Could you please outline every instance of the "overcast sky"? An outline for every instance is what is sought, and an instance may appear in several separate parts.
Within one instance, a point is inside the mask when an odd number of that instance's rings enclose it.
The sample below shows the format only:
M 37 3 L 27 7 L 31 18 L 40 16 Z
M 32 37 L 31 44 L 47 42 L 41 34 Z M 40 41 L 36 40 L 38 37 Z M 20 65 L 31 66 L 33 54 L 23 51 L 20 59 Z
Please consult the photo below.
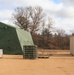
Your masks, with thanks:
M 15 8 L 20 6 L 24 7 L 29 6 L 41 6 L 43 8 L 44 12 L 46 12 L 47 13 L 49 17 L 51 17 L 54 22 L 54 26 L 57 28 L 66 30 L 67 33 L 71 33 L 74 32 L 74 0 L 0 0 L 0 21 L 5 23 L 12 24 L 12 19 L 11 21 L 12 13 L 13 13 Z

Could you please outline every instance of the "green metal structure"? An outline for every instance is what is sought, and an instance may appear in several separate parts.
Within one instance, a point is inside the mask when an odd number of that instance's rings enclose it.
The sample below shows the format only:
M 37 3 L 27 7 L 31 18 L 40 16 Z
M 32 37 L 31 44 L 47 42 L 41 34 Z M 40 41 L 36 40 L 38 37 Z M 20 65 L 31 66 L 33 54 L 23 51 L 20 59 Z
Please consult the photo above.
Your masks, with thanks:
M 30 46 L 34 45 L 33 42 L 31 35 L 29 32 L 25 31 L 22 29 L 15 27 L 13 27 L 11 26 L 0 22 L 0 49 L 3 49 L 3 53 L 6 54 L 23 54 L 23 46 L 28 45 L 26 46 L 30 45 Z
M 35 45 L 30 45 L 26 46 L 27 45 L 23 46 L 23 58 L 28 59 L 36 59 L 37 57 L 37 50 Z

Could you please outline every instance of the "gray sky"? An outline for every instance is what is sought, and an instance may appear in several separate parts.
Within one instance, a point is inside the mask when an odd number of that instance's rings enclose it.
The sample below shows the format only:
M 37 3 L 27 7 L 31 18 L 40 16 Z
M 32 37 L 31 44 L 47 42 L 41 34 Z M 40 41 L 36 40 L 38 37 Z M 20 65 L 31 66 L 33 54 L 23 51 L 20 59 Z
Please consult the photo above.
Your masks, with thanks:
M 0 21 L 8 24 L 13 24 L 11 19 L 12 13 L 13 13 L 15 8 L 19 6 L 25 7 L 28 6 L 41 6 L 43 8 L 44 12 L 46 12 L 49 17 L 51 17 L 54 22 L 54 25 L 56 28 L 63 29 L 68 33 L 74 32 L 74 0 L 0 0 Z

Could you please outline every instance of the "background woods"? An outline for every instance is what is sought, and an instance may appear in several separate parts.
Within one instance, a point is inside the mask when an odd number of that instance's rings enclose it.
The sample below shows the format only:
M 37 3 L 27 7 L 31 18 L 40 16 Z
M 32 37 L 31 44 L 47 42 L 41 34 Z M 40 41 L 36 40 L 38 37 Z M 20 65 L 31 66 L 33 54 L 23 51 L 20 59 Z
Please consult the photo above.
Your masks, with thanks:
M 25 30 L 29 31 L 32 35 L 35 46 L 36 44 L 39 48 L 54 49 L 69 49 L 69 39 L 70 35 L 67 35 L 64 30 L 60 29 L 57 29 L 57 31 L 54 27 L 54 23 L 53 20 L 49 17 L 47 17 L 47 16 L 44 12 L 42 8 L 38 6 L 34 7 L 28 6 L 30 7 L 24 7 L 26 8 L 22 7 L 18 7 L 16 8 L 14 14 L 13 12 L 14 23 Z

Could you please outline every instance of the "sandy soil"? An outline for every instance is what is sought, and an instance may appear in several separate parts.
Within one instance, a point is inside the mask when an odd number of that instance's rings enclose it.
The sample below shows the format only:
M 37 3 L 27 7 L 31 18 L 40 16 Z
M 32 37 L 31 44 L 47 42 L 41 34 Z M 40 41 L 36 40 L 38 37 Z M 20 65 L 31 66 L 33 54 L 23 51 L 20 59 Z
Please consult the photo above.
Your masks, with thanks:
M 74 57 L 72 56 L 66 56 L 68 55 L 60 56 L 51 56 L 47 59 L 42 59 L 44 58 L 40 59 L 42 58 L 34 60 L 25 59 L 24 60 L 22 55 L 21 55 L 3 55 L 3 57 L 4 58 L 0 59 L 0 75 L 74 75 Z

